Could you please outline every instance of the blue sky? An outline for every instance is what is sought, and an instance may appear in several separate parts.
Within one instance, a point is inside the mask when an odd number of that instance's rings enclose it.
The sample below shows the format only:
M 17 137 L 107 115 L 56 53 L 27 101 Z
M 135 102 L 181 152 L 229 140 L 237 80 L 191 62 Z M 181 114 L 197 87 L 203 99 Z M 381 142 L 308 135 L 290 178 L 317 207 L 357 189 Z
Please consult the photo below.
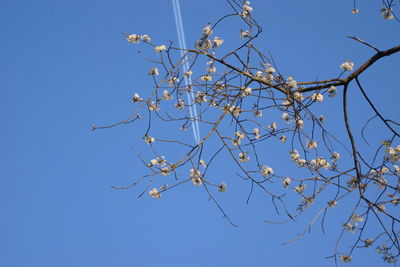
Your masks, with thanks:
M 158 0 L 140 1 L 49 1 L 5 1 L 0 1 L 0 29 L 2 36 L 0 44 L 0 122 L 0 198 L 2 214 L 0 222 L 0 266 L 12 267 L 29 266 L 97 266 L 331 266 L 333 262 L 324 258 L 332 254 L 334 242 L 343 219 L 332 215 L 329 226 L 333 228 L 324 236 L 318 227 L 294 245 L 280 245 L 303 229 L 312 212 L 297 224 L 277 225 L 266 224 L 261 220 L 274 218 L 270 200 L 257 193 L 249 205 L 244 204 L 249 187 L 237 178 L 229 163 L 213 170 L 213 175 L 228 183 L 229 190 L 218 197 L 239 228 L 231 227 L 203 191 L 191 186 L 183 186 L 159 200 L 150 199 L 147 194 L 138 200 L 139 189 L 120 191 L 111 189 L 109 185 L 125 185 L 144 171 L 131 148 L 143 140 L 135 138 L 142 134 L 140 123 L 94 132 L 90 131 L 90 124 L 108 124 L 125 118 L 134 109 L 129 99 L 136 90 L 145 95 L 145 88 L 151 85 L 146 72 L 152 65 L 140 58 L 136 47 L 126 41 L 120 32 L 148 34 L 159 44 L 177 40 L 171 2 Z M 358 65 L 372 55 L 372 51 L 344 37 L 355 35 L 385 49 L 398 45 L 398 25 L 393 21 L 384 21 L 379 15 L 379 3 L 360 3 L 358 16 L 351 15 L 352 1 L 314 1 L 253 1 L 254 15 L 265 30 L 258 44 L 271 52 L 283 72 L 300 80 L 331 77 L 340 74 L 339 65 L 348 57 Z M 396 107 L 400 94 L 396 83 L 400 57 L 396 55 L 379 63 L 360 78 L 368 85 L 368 91 L 387 115 L 399 120 L 400 114 Z M 188 46 L 194 43 L 206 23 L 214 21 L 230 9 L 223 0 L 180 1 Z M 350 266 L 378 266 L 383 263 L 372 249 L 357 251 Z M 369 108 L 352 92 L 351 111 L 354 117 L 362 116 Z M 342 130 L 343 125 L 333 119 L 340 102 L 327 103 L 328 125 Z M 380 135 L 378 124 L 370 130 L 371 139 L 379 141 Z M 276 158 L 276 170 L 287 167 Z M 182 138 L 191 139 L 189 130 Z M 166 135 L 177 133 L 167 128 Z M 233 24 L 226 27 L 236 32 Z

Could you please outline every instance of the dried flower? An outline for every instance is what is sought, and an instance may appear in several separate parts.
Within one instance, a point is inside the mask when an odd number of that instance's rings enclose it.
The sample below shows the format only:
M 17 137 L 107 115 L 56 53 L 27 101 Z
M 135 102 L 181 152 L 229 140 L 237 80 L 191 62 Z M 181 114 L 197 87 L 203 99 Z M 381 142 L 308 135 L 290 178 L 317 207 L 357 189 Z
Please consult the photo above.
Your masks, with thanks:
M 221 183 L 218 187 L 218 191 L 221 192 L 225 192 L 227 188 L 227 187 L 226 183 Z
M 347 263 L 351 262 L 352 258 L 350 255 L 340 255 L 339 258 L 341 260 L 345 263 Z

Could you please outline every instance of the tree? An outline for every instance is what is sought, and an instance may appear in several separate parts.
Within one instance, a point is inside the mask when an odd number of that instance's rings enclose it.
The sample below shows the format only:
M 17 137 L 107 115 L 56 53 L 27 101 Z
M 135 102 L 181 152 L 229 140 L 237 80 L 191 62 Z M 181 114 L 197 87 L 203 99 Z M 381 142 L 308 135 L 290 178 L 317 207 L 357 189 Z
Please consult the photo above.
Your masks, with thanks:
M 127 186 L 113 188 L 126 190 L 149 180 L 140 196 L 147 192 L 156 199 L 180 186 L 191 184 L 202 187 L 231 225 L 235 224 L 218 200 L 216 194 L 227 191 L 227 184 L 216 180 L 210 173 L 213 167 L 224 163 L 227 158 L 236 165 L 237 176 L 250 184 L 248 203 L 256 190 L 269 196 L 278 216 L 284 214 L 286 219 L 279 221 L 266 220 L 267 223 L 282 223 L 295 221 L 312 205 L 319 205 L 319 209 L 311 218 L 303 233 L 288 242 L 293 242 L 300 238 L 319 221 L 324 232 L 325 218 L 341 202 L 352 203 L 351 210 L 342 207 L 345 213 L 332 258 L 336 261 L 350 262 L 355 249 L 374 247 L 386 262 L 395 263 L 400 254 L 399 234 L 400 166 L 399 122 L 387 117 L 383 111 L 374 104 L 363 81 L 363 75 L 368 75 L 369 69 L 388 57 L 400 52 L 400 45 L 382 49 L 355 36 L 347 36 L 360 45 L 368 47 L 374 53 L 361 64 L 356 64 L 350 59 L 344 60 L 336 76 L 322 80 L 300 81 L 279 68 L 271 53 L 265 53 L 256 42 L 263 30 L 252 15 L 253 9 L 249 1 L 226 0 L 232 12 L 225 15 L 213 24 L 206 25 L 193 49 L 176 47 L 172 41 L 167 45 L 153 44 L 149 35 L 123 34 L 131 44 L 141 44 L 155 50 L 156 56 L 143 57 L 155 65 L 149 72 L 155 87 L 150 94 L 142 98 L 137 92 L 133 96 L 132 101 L 136 106 L 135 110 L 127 119 L 108 126 L 93 126 L 93 130 L 108 128 L 144 120 L 143 139 L 154 155 L 153 159 L 147 160 L 137 151 L 137 155 L 148 173 Z M 279 159 L 293 168 L 295 175 L 286 174 L 286 169 L 274 169 L 272 164 L 266 163 L 265 148 L 272 143 L 280 143 L 287 156 Z M 237 19 L 241 24 L 237 38 L 231 42 L 232 49 L 221 51 L 226 42 L 215 34 L 223 25 Z M 159 123 L 184 130 L 192 128 L 196 144 L 189 144 L 179 137 L 174 139 L 164 138 Z M 349 110 L 354 99 L 349 99 L 349 90 L 358 90 L 365 105 L 365 112 L 370 118 L 354 118 Z M 384 0 L 380 11 L 383 19 L 396 23 L 400 22 L 394 11 L 395 5 L 394 0 Z M 381 126 L 379 140 L 367 140 L 366 133 L 371 122 Z M 326 113 L 342 122 L 343 129 L 328 129 L 325 120 Z M 158 176 L 173 177 L 174 184 L 157 186 L 160 182 Z M 326 101 L 332 101 L 335 110 L 323 107 Z M 355 15 L 359 12 L 354 1 L 354 8 L 351 12 Z M 341 242 L 346 234 L 352 236 Z M 200 127 L 204 134 L 200 135 Z

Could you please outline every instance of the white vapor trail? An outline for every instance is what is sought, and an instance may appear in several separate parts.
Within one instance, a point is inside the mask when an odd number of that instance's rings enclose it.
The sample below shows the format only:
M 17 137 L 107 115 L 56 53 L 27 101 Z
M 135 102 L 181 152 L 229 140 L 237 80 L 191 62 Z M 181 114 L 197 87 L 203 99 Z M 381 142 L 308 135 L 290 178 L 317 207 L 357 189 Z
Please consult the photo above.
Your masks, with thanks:
M 180 7 L 179 0 L 172 0 L 174 14 L 178 36 L 179 46 L 184 50 L 180 50 L 181 57 L 184 57 L 186 48 L 187 50 L 186 44 L 185 37 L 184 33 Z M 192 128 L 195 141 L 198 143 L 200 142 L 200 133 L 199 128 L 198 117 L 196 107 L 193 103 L 194 95 L 192 90 L 187 95 L 189 110 L 190 117 L 194 119 L 192 123 Z M 187 77 L 184 74 L 184 79 L 186 87 L 192 84 L 191 76 Z M 189 64 L 188 60 L 183 60 L 183 71 L 185 72 L 189 70 Z

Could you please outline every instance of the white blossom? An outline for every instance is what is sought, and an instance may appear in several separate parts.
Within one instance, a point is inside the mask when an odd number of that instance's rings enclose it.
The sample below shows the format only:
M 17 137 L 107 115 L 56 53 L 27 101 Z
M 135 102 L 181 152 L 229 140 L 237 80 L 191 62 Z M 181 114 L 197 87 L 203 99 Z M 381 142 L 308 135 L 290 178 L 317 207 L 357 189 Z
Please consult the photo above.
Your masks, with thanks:
M 150 107 L 148 107 L 150 111 L 158 111 L 159 110 L 159 106 L 153 101 L 152 101 L 149 106 Z
M 286 106 L 284 107 L 286 108 L 290 107 L 293 103 L 289 100 L 284 100 L 283 102 L 282 100 L 282 105 Z
M 282 185 L 282 186 L 286 188 L 287 187 L 289 186 L 291 182 L 291 178 L 287 177 L 283 180 Z
M 355 232 L 355 225 L 354 225 L 349 222 L 345 223 L 343 226 L 345 229 L 346 230 L 351 233 L 354 234 Z
M 384 174 L 388 172 L 390 170 L 386 167 L 382 167 L 381 171 L 379 172 L 382 174 Z
M 320 168 L 328 169 L 332 166 L 331 165 L 327 160 L 322 157 L 317 157 L 317 158 L 310 161 L 310 167 L 315 168 L 313 169 L 318 170 Z
M 300 168 L 304 167 L 306 165 L 307 161 L 304 159 L 299 159 L 296 161 L 296 165 Z
M 381 16 L 386 20 L 392 20 L 394 17 L 392 10 L 392 8 L 390 7 L 386 7 L 382 6 L 380 12 L 381 10 Z
M 159 76 L 157 75 L 159 75 L 159 71 L 158 68 L 152 68 L 151 70 L 150 68 L 149 75 Z
M 300 159 L 300 155 L 298 151 L 296 150 L 292 150 L 294 151 L 290 151 L 290 155 L 291 159 L 295 161 L 299 159 Z
M 224 42 L 224 40 L 218 37 L 214 37 L 213 41 L 212 39 L 213 45 L 213 47 L 217 48 L 217 47 L 221 46 Z
M 276 124 L 278 123 L 274 122 L 272 123 L 267 127 L 270 129 L 272 130 L 270 131 L 275 131 L 276 130 L 278 125 Z
M 242 111 L 240 107 L 232 106 L 230 106 L 229 109 L 229 111 L 232 115 L 237 117 L 238 115 L 239 117 Z
M 180 99 L 178 99 L 176 104 L 175 105 L 176 108 L 180 110 L 184 109 L 185 105 L 185 104 L 184 100 Z
M 163 93 L 163 100 L 166 100 L 167 101 L 172 99 L 173 97 L 169 94 L 168 90 L 164 90 Z
M 169 80 L 168 79 L 168 83 L 170 86 L 174 85 L 174 84 L 179 82 L 179 79 L 175 76 L 171 76 Z
M 243 132 L 237 131 L 235 134 L 236 137 L 240 139 L 244 139 L 245 135 Z
M 127 38 L 128 42 L 135 44 L 136 44 L 140 43 L 141 37 L 140 35 L 134 34 L 130 34 L 132 35 L 128 35 Z
M 202 158 L 199 162 L 204 168 L 208 166 L 207 165 L 203 159 Z
M 250 159 L 249 156 L 247 156 L 248 152 L 240 152 L 239 155 L 239 161 L 244 162 L 250 161 L 248 160 Z
M 261 174 L 265 177 L 266 177 L 273 174 L 273 169 L 270 167 L 264 165 L 262 166 L 261 167 Z
M 153 198 L 158 199 L 161 197 L 161 193 L 159 192 L 158 192 L 157 188 L 153 188 L 153 189 L 149 191 L 149 193 Z
M 233 139 L 232 141 L 232 145 L 235 146 L 237 146 L 241 144 L 241 139 Z
M 207 72 L 211 73 L 215 73 L 216 71 L 216 67 L 212 66 L 211 66 L 206 69 L 207 71 Z
M 398 146 L 394 148 L 389 146 L 386 150 L 387 155 L 390 161 L 394 163 L 396 163 L 400 161 L 400 145 L 398 145 Z
M 162 52 L 162 51 L 166 50 L 166 46 L 164 45 L 159 45 L 161 46 L 156 46 L 155 48 L 155 52 L 158 53 Z
M 208 75 L 203 75 L 199 78 L 203 81 L 212 81 L 212 76 Z
M 332 161 L 336 161 L 340 159 L 340 154 L 337 152 L 333 152 L 331 158 Z
M 242 8 L 243 8 L 243 12 L 240 14 L 244 17 L 248 17 L 253 10 L 254 9 L 250 6 L 248 5 L 250 4 L 245 3 Z
M 352 214 L 351 219 L 352 221 L 357 222 L 362 222 L 363 220 L 363 218 L 358 214 Z
M 145 143 L 149 144 L 155 142 L 155 138 L 151 136 L 147 135 L 145 135 L 144 138 Z
M 267 63 L 265 65 L 265 69 L 263 70 L 267 73 L 272 74 L 277 71 L 274 69 L 276 68 L 273 68 L 271 64 Z
M 262 110 L 255 110 L 254 112 L 254 116 L 257 117 L 262 117 L 262 113 L 263 115 Z
M 151 40 L 150 36 L 146 35 L 148 34 L 143 34 L 145 35 L 141 36 L 143 41 L 146 42 L 150 42 Z
M 304 121 L 301 119 L 297 119 L 296 122 L 297 127 L 299 128 L 303 128 L 304 126 Z
M 352 71 L 354 67 L 354 63 L 352 62 L 351 62 L 348 58 L 345 62 L 340 65 L 340 68 L 344 70 L 345 71 Z
M 254 135 L 256 139 L 259 139 L 260 137 L 259 132 L 261 131 L 257 128 L 254 128 L 253 131 Z
M 293 93 L 293 97 L 295 100 L 300 102 L 301 101 L 305 98 L 304 97 L 300 92 L 297 91 Z
M 337 88 L 335 86 L 331 86 L 327 91 L 328 91 L 329 95 L 327 96 L 332 97 L 336 96 Z
M 242 31 L 244 30 L 240 30 L 240 36 L 242 39 L 246 38 L 250 36 L 250 32 L 248 30 Z
M 158 164 L 158 160 L 157 159 L 153 159 L 149 162 L 151 163 L 147 166 L 151 167 L 154 166 Z
M 244 4 L 243 6 L 243 10 L 250 12 L 254 11 L 252 10 L 254 9 L 247 4 Z
M 323 100 L 323 95 L 319 93 L 315 93 L 311 95 L 311 100 L 318 102 L 322 102 Z
M 297 88 L 297 83 L 291 75 L 288 79 L 287 77 L 286 84 L 289 88 Z
M 398 174 L 400 174 L 400 167 L 396 165 L 393 165 L 394 171 Z
M 248 87 L 244 88 L 242 90 L 242 96 L 247 96 L 251 94 L 252 90 L 252 88 Z
M 296 186 L 294 189 L 295 191 L 301 194 L 302 193 L 303 193 L 306 188 L 306 185 L 304 184 L 303 184 Z
M 316 141 L 312 141 L 308 139 L 307 138 L 306 143 L 307 148 L 311 150 L 311 149 L 315 149 L 317 147 L 317 143 Z
M 161 175 L 166 176 L 170 173 L 171 170 L 167 167 L 165 167 L 161 169 Z
M 205 102 L 207 101 L 206 96 L 207 95 L 203 92 L 200 92 L 200 91 L 196 93 L 196 95 L 195 99 L 194 99 L 196 103 L 200 103 Z
M 184 76 L 188 78 L 192 75 L 192 71 L 191 70 L 187 70 L 186 72 L 185 70 Z
M 134 95 L 132 99 L 132 101 L 133 103 L 142 101 L 143 100 L 139 95 L 138 93 L 134 93 Z
M 384 204 L 378 204 L 377 206 L 377 210 L 375 211 L 380 212 L 384 212 L 386 210 L 386 206 L 385 208 Z
M 291 118 L 288 113 L 283 113 L 281 117 L 282 117 L 282 119 L 286 121 L 286 123 L 290 124 L 289 123 L 291 122 Z
M 194 168 L 195 169 L 190 169 L 190 177 L 194 185 L 198 186 L 202 185 L 203 182 L 202 181 L 201 175 L 199 170 Z
M 213 34 L 213 32 L 212 28 L 210 24 L 207 24 L 203 29 L 203 34 L 207 36 L 209 36 Z

